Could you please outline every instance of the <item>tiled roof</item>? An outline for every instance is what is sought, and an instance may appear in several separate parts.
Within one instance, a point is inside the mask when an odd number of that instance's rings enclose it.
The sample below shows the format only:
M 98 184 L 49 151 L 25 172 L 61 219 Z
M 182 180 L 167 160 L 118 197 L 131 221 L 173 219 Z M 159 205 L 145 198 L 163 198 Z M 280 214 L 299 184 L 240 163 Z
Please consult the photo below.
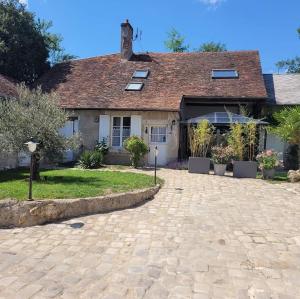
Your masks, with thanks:
M 281 74 L 277 75 L 269 74 L 263 74 L 268 95 L 268 103 L 275 105 L 300 105 L 300 74 Z
M 179 110 L 181 100 L 184 95 L 189 96 L 219 98 L 237 98 L 262 99 L 266 98 L 266 92 L 262 75 L 258 51 L 239 51 L 237 52 L 202 53 L 151 53 L 134 55 L 130 61 L 124 60 L 117 54 L 78 60 L 56 65 L 46 74 L 39 81 L 45 91 L 56 91 L 60 97 L 62 106 L 68 108 L 146 110 Z M 211 69 L 236 69 L 239 74 L 239 79 L 211 79 Z M 126 85 L 130 82 L 144 82 L 143 90 L 139 91 L 125 91 Z M 131 79 L 135 70 L 143 70 L 147 68 L 150 72 L 148 79 Z
M 0 97 L 13 97 L 17 96 L 16 84 L 17 82 L 5 76 L 0 74 Z

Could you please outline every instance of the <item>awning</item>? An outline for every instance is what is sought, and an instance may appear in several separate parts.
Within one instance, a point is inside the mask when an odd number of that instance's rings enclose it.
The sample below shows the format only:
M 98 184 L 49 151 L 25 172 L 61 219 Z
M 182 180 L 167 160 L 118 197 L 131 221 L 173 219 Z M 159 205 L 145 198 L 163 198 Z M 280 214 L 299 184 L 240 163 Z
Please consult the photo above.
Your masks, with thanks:
M 251 122 L 256 124 L 259 125 L 268 125 L 268 122 L 241 115 L 228 112 L 214 112 L 205 115 L 189 119 L 190 120 L 184 121 L 184 123 L 191 124 L 196 124 L 202 121 L 203 120 L 208 120 L 211 124 L 220 125 L 229 125 L 233 123 L 235 123 L 246 124 Z

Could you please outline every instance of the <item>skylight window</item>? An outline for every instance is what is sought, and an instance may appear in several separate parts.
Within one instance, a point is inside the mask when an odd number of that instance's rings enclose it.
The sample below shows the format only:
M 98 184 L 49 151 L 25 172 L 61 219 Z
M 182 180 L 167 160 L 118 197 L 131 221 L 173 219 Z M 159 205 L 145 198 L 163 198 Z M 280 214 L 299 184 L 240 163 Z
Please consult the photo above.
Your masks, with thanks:
M 149 70 L 136 70 L 133 75 L 132 78 L 138 78 L 145 79 L 147 78 L 149 74 Z
M 143 87 L 144 84 L 140 82 L 135 82 L 137 83 L 130 83 L 126 86 L 125 90 L 128 91 L 140 91 Z
M 212 70 L 212 78 L 215 79 L 219 79 L 234 78 L 238 78 L 239 76 L 238 72 L 236 70 L 230 69 L 224 69 L 222 70 Z

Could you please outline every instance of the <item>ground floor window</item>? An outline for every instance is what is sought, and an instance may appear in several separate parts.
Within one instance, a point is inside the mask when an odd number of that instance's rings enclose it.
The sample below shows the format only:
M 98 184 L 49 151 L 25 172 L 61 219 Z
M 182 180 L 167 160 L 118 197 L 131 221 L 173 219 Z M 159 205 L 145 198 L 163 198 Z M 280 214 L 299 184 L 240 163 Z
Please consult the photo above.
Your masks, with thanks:
M 166 136 L 167 130 L 166 126 L 155 126 L 151 127 L 150 137 L 151 143 L 166 143 Z
M 131 118 L 129 117 L 113 117 L 112 126 L 112 146 L 115 147 L 122 147 L 125 140 L 129 137 L 130 137 L 131 121 Z

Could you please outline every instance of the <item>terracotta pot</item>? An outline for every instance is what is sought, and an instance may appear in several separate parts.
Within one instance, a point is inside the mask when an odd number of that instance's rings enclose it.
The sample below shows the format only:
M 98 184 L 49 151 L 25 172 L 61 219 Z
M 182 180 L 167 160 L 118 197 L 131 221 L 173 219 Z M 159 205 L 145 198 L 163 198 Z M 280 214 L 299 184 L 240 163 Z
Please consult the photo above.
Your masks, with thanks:
M 272 169 L 262 169 L 262 173 L 263 179 L 273 179 L 275 175 L 275 170 L 274 168 Z
M 214 164 L 214 171 L 215 175 L 222 176 L 226 175 L 225 174 L 227 165 L 225 164 Z

